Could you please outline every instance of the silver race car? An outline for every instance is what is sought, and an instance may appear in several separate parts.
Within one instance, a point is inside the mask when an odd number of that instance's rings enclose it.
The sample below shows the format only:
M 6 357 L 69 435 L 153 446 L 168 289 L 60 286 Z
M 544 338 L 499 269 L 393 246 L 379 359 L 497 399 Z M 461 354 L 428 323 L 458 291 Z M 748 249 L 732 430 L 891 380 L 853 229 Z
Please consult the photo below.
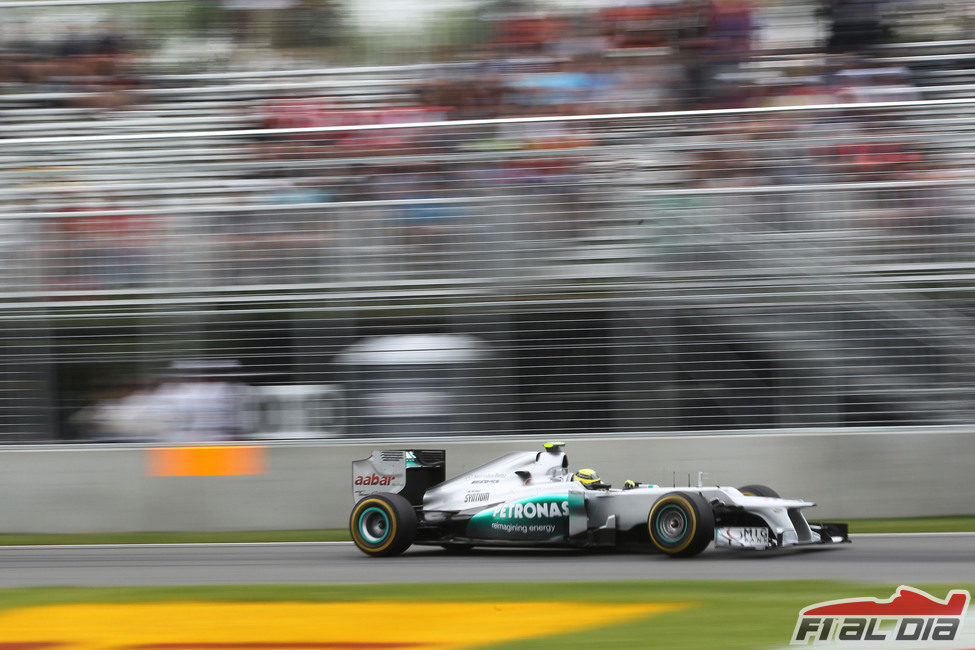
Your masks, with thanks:
M 413 544 L 436 545 L 459 552 L 475 546 L 530 546 L 651 548 L 677 558 L 698 555 L 713 542 L 718 548 L 763 550 L 849 543 L 847 524 L 807 522 L 802 510 L 816 504 L 802 500 L 782 499 L 771 489 L 757 484 L 738 488 L 713 486 L 669 487 L 628 482 L 619 490 L 600 482 L 594 474 L 571 474 L 563 443 L 546 443 L 542 451 L 513 452 L 445 482 L 445 452 L 441 450 L 379 450 L 353 464 L 353 491 L 356 502 L 350 517 L 350 532 L 357 547 L 369 556 L 397 556 Z

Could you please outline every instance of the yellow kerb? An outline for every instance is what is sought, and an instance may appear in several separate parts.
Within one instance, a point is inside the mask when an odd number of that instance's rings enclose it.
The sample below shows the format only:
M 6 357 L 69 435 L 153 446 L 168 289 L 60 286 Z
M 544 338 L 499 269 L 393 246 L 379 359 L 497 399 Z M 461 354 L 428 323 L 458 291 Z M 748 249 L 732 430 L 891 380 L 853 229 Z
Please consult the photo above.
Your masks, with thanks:
M 159 603 L 56 605 L 10 610 L 0 614 L 3 647 L 63 650 L 389 650 L 404 648 L 447 650 L 532 637 L 543 637 L 622 622 L 687 607 L 680 603 L 628 604 L 588 604 L 557 602 L 494 602 L 472 603 L 446 602 L 366 602 L 350 603 Z

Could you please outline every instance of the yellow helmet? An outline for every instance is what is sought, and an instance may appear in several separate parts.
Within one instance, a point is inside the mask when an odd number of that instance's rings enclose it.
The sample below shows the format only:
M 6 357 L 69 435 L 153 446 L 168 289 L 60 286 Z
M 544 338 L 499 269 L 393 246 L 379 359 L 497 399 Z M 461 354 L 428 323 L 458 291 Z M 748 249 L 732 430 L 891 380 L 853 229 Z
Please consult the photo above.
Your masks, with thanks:
M 595 470 L 587 468 L 583 468 L 575 472 L 572 477 L 572 480 L 581 483 L 587 487 L 594 486 L 601 483 L 599 476 Z

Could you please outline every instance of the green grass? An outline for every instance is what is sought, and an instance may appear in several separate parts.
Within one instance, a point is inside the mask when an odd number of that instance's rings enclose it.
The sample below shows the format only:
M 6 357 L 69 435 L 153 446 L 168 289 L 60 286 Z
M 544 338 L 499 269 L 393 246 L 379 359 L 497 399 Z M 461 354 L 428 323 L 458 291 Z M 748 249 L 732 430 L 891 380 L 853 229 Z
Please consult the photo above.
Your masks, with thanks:
M 117 544 L 186 543 L 216 543 L 346 541 L 350 539 L 348 531 L 344 529 L 217 532 L 142 532 L 82 534 L 50 534 L 10 533 L 0 534 L 0 545 Z M 835 519 L 839 521 L 849 521 L 851 533 L 926 532 L 975 532 L 975 515 L 887 519 Z M 834 519 L 813 518 L 829 521 Z
M 851 532 L 868 533 L 946 532 L 970 532 L 975 531 L 975 516 L 969 515 L 956 515 L 954 516 L 940 516 L 897 519 L 861 519 L 849 520 Z
M 749 582 L 689 581 L 635 581 L 549 584 L 535 583 L 368 585 L 119 588 L 37 588 L 0 590 L 0 609 L 40 605 L 99 602 L 116 603 L 177 600 L 188 601 L 278 601 L 339 602 L 381 600 L 424 601 L 552 601 L 594 603 L 636 603 L 673 602 L 694 603 L 690 608 L 590 630 L 572 630 L 563 635 L 491 645 L 498 650 L 533 650 L 570 647 L 627 648 L 660 647 L 734 649 L 770 648 L 787 646 L 801 607 L 828 599 L 866 596 L 889 597 L 897 585 L 875 585 L 827 581 L 773 581 Z M 943 598 L 951 587 L 975 590 L 975 584 L 915 585 Z M 539 616 L 559 616 L 557 611 L 539 611 Z

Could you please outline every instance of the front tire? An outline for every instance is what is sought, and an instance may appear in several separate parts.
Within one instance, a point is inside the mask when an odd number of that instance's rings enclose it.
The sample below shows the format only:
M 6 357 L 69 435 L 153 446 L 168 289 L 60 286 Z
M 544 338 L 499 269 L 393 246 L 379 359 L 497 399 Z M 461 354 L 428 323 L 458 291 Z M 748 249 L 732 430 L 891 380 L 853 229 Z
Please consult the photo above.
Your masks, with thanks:
M 658 550 L 672 557 L 691 557 L 703 552 L 714 538 L 714 515 L 711 507 L 701 495 L 682 492 L 672 492 L 662 496 L 653 504 L 648 517 L 648 530 L 651 543 Z
M 399 494 L 371 494 L 363 498 L 354 506 L 350 519 L 349 528 L 355 545 L 365 554 L 376 557 L 400 555 L 412 544 L 416 536 L 417 526 L 417 516 L 410 502 Z
M 779 498 L 779 494 L 774 490 L 768 486 L 757 484 L 751 484 L 739 488 L 739 490 L 743 495 L 764 497 Z

